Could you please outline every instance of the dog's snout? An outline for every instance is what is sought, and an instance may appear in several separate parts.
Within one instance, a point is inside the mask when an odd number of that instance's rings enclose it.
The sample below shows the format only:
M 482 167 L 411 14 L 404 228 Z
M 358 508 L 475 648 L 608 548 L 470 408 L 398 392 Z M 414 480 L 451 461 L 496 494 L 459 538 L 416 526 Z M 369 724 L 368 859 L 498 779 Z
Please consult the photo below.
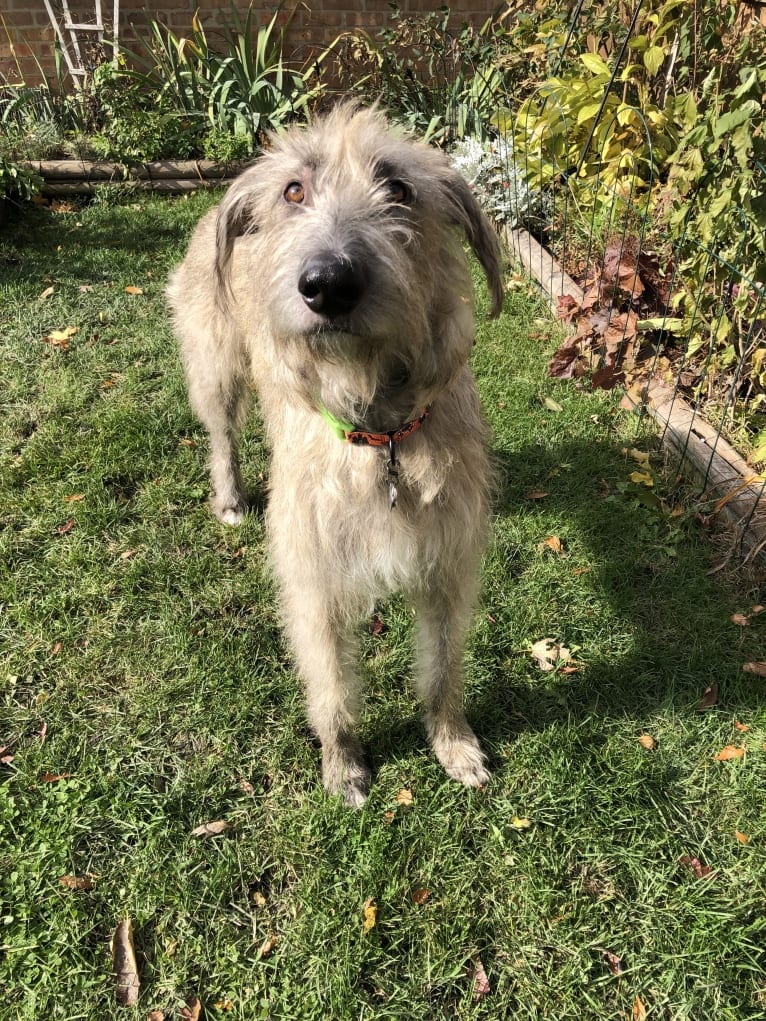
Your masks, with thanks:
M 306 304 L 313 312 L 331 318 L 351 312 L 357 305 L 365 289 L 366 283 L 366 276 L 360 267 L 346 257 L 339 256 L 333 253 L 325 253 L 314 257 L 306 265 L 299 279 L 298 288 Z

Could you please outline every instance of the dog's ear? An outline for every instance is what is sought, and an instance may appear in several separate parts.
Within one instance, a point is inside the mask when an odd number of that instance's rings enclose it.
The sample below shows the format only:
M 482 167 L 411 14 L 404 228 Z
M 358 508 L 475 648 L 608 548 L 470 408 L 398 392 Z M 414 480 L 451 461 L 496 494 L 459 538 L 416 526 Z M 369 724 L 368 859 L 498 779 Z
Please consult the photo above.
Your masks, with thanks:
M 230 263 L 235 242 L 238 237 L 255 232 L 257 228 L 254 205 L 253 183 L 252 178 L 255 166 L 235 180 L 230 186 L 219 206 L 216 224 L 216 274 L 222 294 L 228 293 L 230 282 Z
M 501 247 L 497 235 L 473 194 L 468 183 L 462 175 L 456 171 L 451 171 L 448 176 L 446 191 L 453 218 L 464 231 L 471 247 L 484 270 L 492 298 L 491 317 L 497 317 L 502 309 L 504 293 Z

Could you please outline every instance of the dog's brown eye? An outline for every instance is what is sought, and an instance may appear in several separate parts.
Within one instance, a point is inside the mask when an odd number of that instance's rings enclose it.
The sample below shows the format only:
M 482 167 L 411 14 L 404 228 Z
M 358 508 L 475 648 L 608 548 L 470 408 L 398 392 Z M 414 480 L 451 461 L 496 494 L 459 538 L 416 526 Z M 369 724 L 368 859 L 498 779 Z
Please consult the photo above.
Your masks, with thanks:
M 396 179 L 388 181 L 386 185 L 387 190 L 390 201 L 398 204 L 407 205 L 412 201 L 412 191 L 403 181 Z
M 291 182 L 284 191 L 284 197 L 286 201 L 290 203 L 299 204 L 303 202 L 305 197 L 305 190 L 303 186 L 300 182 Z

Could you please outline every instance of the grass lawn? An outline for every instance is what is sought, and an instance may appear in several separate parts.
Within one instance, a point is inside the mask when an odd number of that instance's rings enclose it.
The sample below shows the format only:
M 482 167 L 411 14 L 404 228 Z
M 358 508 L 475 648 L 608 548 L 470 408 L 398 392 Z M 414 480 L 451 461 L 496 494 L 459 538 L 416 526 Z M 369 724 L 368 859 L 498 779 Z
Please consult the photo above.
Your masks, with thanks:
M 651 447 L 613 394 L 583 391 L 545 377 L 556 329 L 524 286 L 509 293 L 504 318 L 488 323 L 484 291 L 475 361 L 502 479 L 482 598 L 469 651 L 468 713 L 492 759 L 493 779 L 484 791 L 469 791 L 447 780 L 426 745 L 409 684 L 411 613 L 399 600 L 381 607 L 384 633 L 364 638 L 369 696 L 363 731 L 376 776 L 367 808 L 355 814 L 322 793 L 318 755 L 280 634 L 264 552 L 262 508 L 268 461 L 255 420 L 244 437 L 244 464 L 256 507 L 239 530 L 220 525 L 208 513 L 204 435 L 190 412 L 163 302 L 164 282 L 209 196 L 57 213 L 31 212 L 0 235 L 0 790 L 0 1019 L 24 1019 L 178 1018 L 194 993 L 208 1019 L 680 1019 L 718 1021 L 766 1018 L 766 680 L 741 669 L 747 661 L 766 659 L 766 615 L 752 612 L 764 592 L 727 587 L 708 575 L 715 551 L 698 532 L 690 504 L 674 517 L 650 495 L 664 490 L 658 455 L 645 467 L 625 450 Z M 138 1008 L 116 1006 L 109 936 L 125 916 L 131 917 L 142 986 Z M 572 657 L 543 672 L 529 648 L 545 637 L 567 646 Z M 193 829 L 211 820 L 229 823 L 218 836 L 194 837 Z M 714 758 L 728 744 L 746 751 L 728 762 Z M 714 706 L 698 709 L 709 685 L 718 685 Z M 629 476 L 650 473 L 652 490 Z

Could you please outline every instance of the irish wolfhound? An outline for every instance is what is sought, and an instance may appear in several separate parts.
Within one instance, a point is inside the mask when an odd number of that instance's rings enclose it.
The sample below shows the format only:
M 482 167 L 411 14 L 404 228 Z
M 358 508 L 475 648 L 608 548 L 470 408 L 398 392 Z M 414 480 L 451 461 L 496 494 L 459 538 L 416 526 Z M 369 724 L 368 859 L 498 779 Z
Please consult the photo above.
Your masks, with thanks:
M 389 129 L 381 113 L 344 104 L 309 128 L 292 128 L 231 185 L 221 204 L 202 219 L 168 291 L 187 374 L 191 404 L 209 433 L 213 510 L 224 523 L 238 524 L 246 507 L 236 444 L 254 382 L 272 454 L 267 521 L 273 566 L 280 586 L 284 624 L 306 690 L 309 720 L 323 745 L 323 784 L 355 807 L 365 802 L 370 777 L 355 730 L 359 707 L 355 634 L 377 599 L 402 590 L 417 610 L 417 691 L 424 704 L 428 737 L 448 775 L 474 787 L 487 782 L 484 754 L 463 713 L 463 653 L 487 526 L 489 476 L 485 426 L 468 360 L 474 338 L 470 275 L 457 229 L 462 230 L 486 273 L 496 315 L 503 301 L 499 243 L 466 184 L 441 153 Z

